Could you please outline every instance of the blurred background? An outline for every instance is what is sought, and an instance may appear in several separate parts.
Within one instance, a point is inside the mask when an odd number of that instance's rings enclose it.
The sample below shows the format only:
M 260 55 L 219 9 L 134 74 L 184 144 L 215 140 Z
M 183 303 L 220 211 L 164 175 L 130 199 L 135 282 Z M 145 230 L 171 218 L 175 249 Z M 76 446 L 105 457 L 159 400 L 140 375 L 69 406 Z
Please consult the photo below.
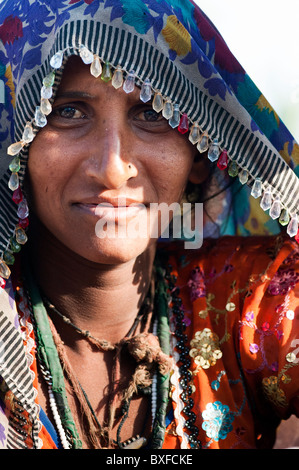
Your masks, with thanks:
M 233 53 L 292 133 L 295 138 L 299 143 L 299 0 L 194 0 L 208 16 L 220 32 Z

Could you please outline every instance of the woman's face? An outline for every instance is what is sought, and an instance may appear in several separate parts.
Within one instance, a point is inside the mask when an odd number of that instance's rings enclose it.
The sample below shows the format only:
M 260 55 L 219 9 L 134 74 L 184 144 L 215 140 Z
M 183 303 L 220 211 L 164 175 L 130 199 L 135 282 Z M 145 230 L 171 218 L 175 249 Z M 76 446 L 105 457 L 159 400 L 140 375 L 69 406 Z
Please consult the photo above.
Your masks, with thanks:
M 149 227 L 151 204 L 171 203 L 180 201 L 192 167 L 195 150 L 186 137 L 171 128 L 166 120 L 152 110 L 151 104 L 145 104 L 140 101 L 138 89 L 128 95 L 121 89 L 115 90 L 112 85 L 92 76 L 88 67 L 77 58 L 71 58 L 68 63 L 46 127 L 40 130 L 30 147 L 28 168 L 34 211 L 39 219 L 56 238 L 71 250 L 89 260 L 104 263 L 124 262 L 139 255 L 156 239 L 151 236 L 150 230 L 143 231 L 144 227 Z

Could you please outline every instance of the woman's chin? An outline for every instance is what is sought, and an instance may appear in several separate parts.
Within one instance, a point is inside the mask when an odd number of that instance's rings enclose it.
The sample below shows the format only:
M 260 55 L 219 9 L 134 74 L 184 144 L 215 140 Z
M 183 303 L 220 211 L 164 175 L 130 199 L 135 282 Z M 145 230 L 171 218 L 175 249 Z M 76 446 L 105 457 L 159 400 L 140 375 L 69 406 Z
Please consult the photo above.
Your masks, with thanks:
M 82 247 L 73 250 L 82 257 L 90 261 L 100 264 L 112 264 L 114 265 L 121 264 L 133 261 L 143 253 L 147 251 L 149 247 L 156 245 L 156 240 L 152 239 L 111 239 L 97 239 L 90 243 L 89 246 Z

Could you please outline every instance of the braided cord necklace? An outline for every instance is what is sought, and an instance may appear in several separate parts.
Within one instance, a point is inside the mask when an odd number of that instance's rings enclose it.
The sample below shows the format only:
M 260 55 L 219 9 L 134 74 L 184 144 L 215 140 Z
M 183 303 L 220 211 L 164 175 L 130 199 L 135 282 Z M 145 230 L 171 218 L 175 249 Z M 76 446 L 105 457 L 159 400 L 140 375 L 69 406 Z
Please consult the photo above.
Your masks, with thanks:
M 79 437 L 68 403 L 63 372 L 56 347 L 49 326 L 48 315 L 43 303 L 38 289 L 34 282 L 29 270 L 27 268 L 26 281 L 33 316 L 35 323 L 35 330 L 38 346 L 37 351 L 41 369 L 53 396 L 50 393 L 50 405 L 54 407 L 53 399 L 55 399 L 58 414 L 61 420 L 62 427 L 66 430 L 66 438 L 70 441 L 73 448 L 78 449 L 82 447 L 82 443 Z
M 35 283 L 29 269 L 26 269 L 26 284 L 36 331 L 38 357 L 42 372 L 48 384 L 50 399 L 50 405 L 53 411 L 55 401 L 57 408 L 58 417 L 56 424 L 62 441 L 68 441 L 69 445 L 65 443 L 64 447 L 70 448 L 82 448 L 82 443 L 75 425 L 68 402 L 65 386 L 64 372 L 61 363 L 61 359 L 57 350 L 57 344 L 54 338 L 49 317 L 38 288 Z M 158 368 L 155 378 L 156 390 L 154 395 L 158 398 L 153 407 L 156 411 L 153 421 L 151 441 L 151 448 L 157 449 L 162 447 L 165 433 L 165 420 L 169 394 L 169 372 L 162 374 Z M 164 289 L 158 288 L 158 293 L 155 297 L 155 306 L 158 310 L 157 320 L 157 333 L 164 355 L 169 354 L 169 331 L 168 314 L 166 294 Z M 76 330 L 81 334 L 89 339 L 95 340 L 100 348 L 104 350 L 110 350 L 111 344 L 105 341 L 100 341 L 95 338 L 87 331 L 81 330 L 74 325 Z M 125 419 L 128 414 L 128 408 L 131 400 L 130 399 L 123 405 L 124 415 L 117 433 L 118 438 L 117 442 L 120 447 L 120 431 Z M 83 395 L 89 408 L 91 409 L 96 423 L 99 427 L 99 423 L 83 389 L 80 389 Z M 130 331 L 135 330 L 136 322 L 135 322 Z M 71 323 L 68 318 L 67 322 Z
M 161 347 L 164 353 L 170 355 L 170 332 L 169 325 L 168 302 L 167 292 L 163 277 L 163 270 L 157 265 L 156 272 L 157 280 L 154 307 L 157 314 L 157 335 L 160 341 Z M 156 377 L 157 389 L 155 418 L 153 423 L 152 440 L 152 449 L 160 449 L 164 440 L 165 430 L 165 420 L 169 398 L 169 391 L 170 379 L 169 375 L 163 375 L 158 373 Z

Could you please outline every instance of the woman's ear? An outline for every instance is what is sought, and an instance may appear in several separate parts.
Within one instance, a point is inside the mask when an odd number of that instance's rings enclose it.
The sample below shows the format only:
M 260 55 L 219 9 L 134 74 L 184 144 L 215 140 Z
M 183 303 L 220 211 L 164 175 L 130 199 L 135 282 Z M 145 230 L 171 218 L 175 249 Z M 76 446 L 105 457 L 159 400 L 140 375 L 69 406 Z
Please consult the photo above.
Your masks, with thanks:
M 210 172 L 210 164 L 208 159 L 207 158 L 207 152 L 206 152 L 202 154 L 197 154 L 194 158 L 193 164 L 189 174 L 189 181 L 194 184 L 200 184 L 204 182 L 208 177 Z

